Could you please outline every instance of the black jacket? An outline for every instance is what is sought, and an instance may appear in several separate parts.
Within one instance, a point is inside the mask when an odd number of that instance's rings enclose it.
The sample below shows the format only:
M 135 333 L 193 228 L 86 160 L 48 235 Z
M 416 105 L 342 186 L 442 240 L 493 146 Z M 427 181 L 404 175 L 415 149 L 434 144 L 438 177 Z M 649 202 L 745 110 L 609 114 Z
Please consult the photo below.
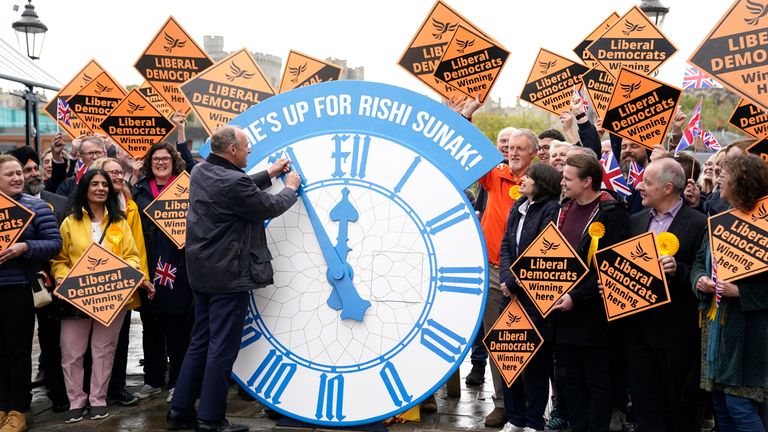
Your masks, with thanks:
M 545 320 L 539 312 L 528 295 L 515 281 L 509 267 L 516 261 L 520 253 L 524 252 L 526 249 L 556 216 L 560 205 L 556 199 L 544 201 L 535 201 L 528 208 L 519 239 L 517 237 L 517 229 L 521 216 L 519 209 L 527 201 L 527 197 L 522 197 L 512 207 L 508 218 L 506 230 L 502 240 L 500 254 L 500 282 L 504 282 L 509 290 L 516 296 L 545 340 L 549 340 L 552 335 L 552 327 L 551 320 Z
M 49 191 L 43 190 L 41 193 L 41 199 L 47 203 L 51 206 L 55 217 L 57 222 L 57 226 L 60 226 L 63 221 L 67 216 L 69 208 L 68 207 L 68 200 L 65 198 Z
M 555 342 L 559 344 L 585 346 L 609 346 L 613 344 L 613 337 L 610 332 L 603 301 L 599 293 L 597 285 L 597 274 L 593 263 L 589 264 L 587 259 L 591 238 L 588 232 L 589 223 L 600 222 L 605 226 L 605 234 L 599 241 L 599 250 L 627 239 L 629 218 L 623 204 L 612 195 L 604 191 L 599 198 L 598 211 L 588 224 L 581 237 L 578 246 L 574 248 L 584 263 L 589 265 L 589 272 L 569 293 L 573 301 L 573 308 L 567 312 L 555 311 Z M 567 201 L 563 205 L 558 216 L 558 228 L 562 231 L 562 215 L 571 205 L 572 201 Z
M 287 187 L 275 195 L 261 190 L 271 185 L 268 173 L 264 171 L 250 176 L 222 157 L 212 154 L 205 161 L 195 166 L 190 178 L 190 204 L 187 217 L 186 257 L 189 280 L 193 290 L 208 293 L 221 293 L 245 291 L 271 284 L 273 273 L 270 261 L 272 257 L 267 246 L 264 224 L 264 220 L 279 216 L 291 207 L 297 200 L 295 192 Z

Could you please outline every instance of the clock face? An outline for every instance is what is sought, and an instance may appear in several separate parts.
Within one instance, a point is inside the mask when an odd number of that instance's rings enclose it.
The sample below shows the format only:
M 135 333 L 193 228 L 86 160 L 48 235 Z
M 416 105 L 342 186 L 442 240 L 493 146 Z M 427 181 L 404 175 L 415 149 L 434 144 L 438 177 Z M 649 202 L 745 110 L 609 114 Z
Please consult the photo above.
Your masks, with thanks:
M 339 426 L 369 423 L 400 413 L 434 392 L 456 369 L 468 351 L 481 320 L 487 290 L 487 256 L 479 224 L 462 188 L 447 171 L 452 169 L 409 137 L 399 133 L 402 121 L 391 127 L 368 127 L 352 116 L 342 121 L 319 123 L 312 131 L 295 130 L 263 146 L 253 142 L 247 173 L 263 171 L 277 158 L 288 157 L 304 181 L 297 203 L 282 215 L 267 222 L 267 243 L 273 257 L 274 285 L 252 291 L 240 352 L 232 374 L 250 393 L 271 408 L 308 423 Z M 316 86 L 321 93 L 341 91 L 355 99 L 355 87 L 350 83 Z M 409 92 L 408 96 L 438 111 L 445 107 Z M 270 113 L 253 114 L 253 108 L 245 113 L 265 125 Z M 358 82 L 357 86 L 387 92 L 395 88 Z M 469 123 L 450 112 L 440 113 L 465 128 Z M 276 178 L 268 192 L 275 193 L 283 188 L 282 179 Z M 254 107 L 264 109 L 282 94 Z M 497 161 L 487 157 L 482 163 L 493 166 Z M 415 112 L 405 123 L 416 122 Z M 495 151 L 486 138 L 483 144 Z M 281 122 L 289 122 L 287 112 Z

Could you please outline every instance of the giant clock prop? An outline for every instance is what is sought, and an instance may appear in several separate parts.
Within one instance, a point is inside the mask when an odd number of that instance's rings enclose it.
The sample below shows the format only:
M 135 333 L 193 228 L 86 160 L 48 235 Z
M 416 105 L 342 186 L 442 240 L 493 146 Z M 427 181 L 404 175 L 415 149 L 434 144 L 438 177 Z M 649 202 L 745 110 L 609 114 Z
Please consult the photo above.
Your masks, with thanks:
M 340 81 L 305 87 L 267 99 L 246 111 L 230 123 L 241 127 L 252 145 L 246 172 L 253 173 L 266 169 L 276 158 L 287 157 L 303 179 L 298 202 L 283 215 L 267 222 L 267 238 L 275 272 L 273 285 L 252 291 L 240 352 L 232 372 L 240 384 L 265 405 L 291 417 L 318 425 L 345 426 L 374 422 L 406 410 L 434 392 L 455 371 L 470 348 L 481 321 L 487 290 L 487 257 L 483 235 L 463 190 L 501 161 L 501 155 L 482 133 L 452 110 L 424 96 L 393 86 L 366 82 Z M 279 191 L 284 185 L 276 178 L 270 192 Z

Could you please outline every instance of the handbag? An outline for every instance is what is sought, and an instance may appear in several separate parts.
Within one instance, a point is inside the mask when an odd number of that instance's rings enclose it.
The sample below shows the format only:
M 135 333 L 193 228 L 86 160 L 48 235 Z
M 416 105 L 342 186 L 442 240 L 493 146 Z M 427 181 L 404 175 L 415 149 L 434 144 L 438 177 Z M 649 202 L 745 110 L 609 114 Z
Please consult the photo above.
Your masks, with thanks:
M 52 296 L 48 289 L 48 276 L 44 271 L 35 272 L 31 286 L 33 297 L 34 307 L 38 309 L 46 306 L 52 302 Z

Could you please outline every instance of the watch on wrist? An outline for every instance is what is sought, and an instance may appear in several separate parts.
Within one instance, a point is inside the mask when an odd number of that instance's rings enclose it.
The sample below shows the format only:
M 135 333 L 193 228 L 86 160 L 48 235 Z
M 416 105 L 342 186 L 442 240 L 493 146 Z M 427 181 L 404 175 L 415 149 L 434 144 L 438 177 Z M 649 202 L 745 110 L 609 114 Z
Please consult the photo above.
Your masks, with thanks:
M 584 112 L 582 112 L 575 116 L 575 119 L 578 120 L 579 120 L 587 116 L 588 115 Z

